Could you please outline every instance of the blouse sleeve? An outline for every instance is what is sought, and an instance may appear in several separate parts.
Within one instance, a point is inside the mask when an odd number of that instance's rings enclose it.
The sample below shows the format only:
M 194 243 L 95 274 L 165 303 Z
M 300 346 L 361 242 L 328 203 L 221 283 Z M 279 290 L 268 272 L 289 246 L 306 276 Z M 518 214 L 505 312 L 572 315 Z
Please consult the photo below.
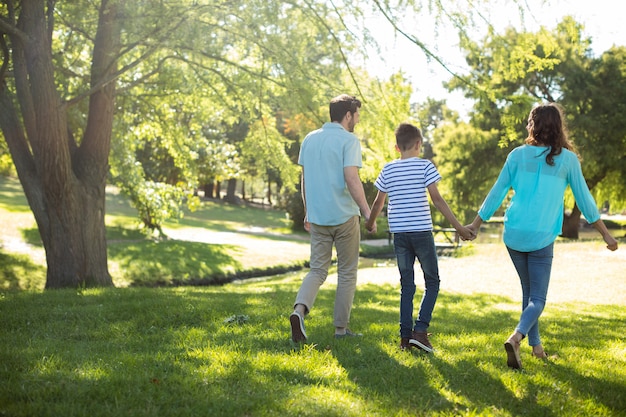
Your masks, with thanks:
M 478 214 L 483 221 L 489 220 L 496 210 L 501 206 L 502 202 L 508 193 L 511 187 L 511 176 L 509 159 L 508 157 L 495 183 L 492 187 L 482 204 L 478 212 Z
M 568 174 L 568 182 L 571 188 L 578 206 L 585 218 L 590 223 L 594 223 L 601 218 L 596 202 L 590 192 L 582 173 L 580 162 L 575 155 L 572 160 L 574 161 L 570 163 L 570 168 Z

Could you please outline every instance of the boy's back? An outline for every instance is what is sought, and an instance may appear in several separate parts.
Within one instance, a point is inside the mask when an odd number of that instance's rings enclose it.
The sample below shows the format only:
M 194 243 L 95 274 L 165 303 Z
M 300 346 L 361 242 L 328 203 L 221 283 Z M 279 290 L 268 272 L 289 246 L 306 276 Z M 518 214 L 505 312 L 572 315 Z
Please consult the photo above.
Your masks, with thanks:
M 388 207 L 388 215 L 389 229 L 391 233 L 413 232 L 420 231 L 430 231 L 433 227 L 427 192 L 428 186 L 441 180 L 441 176 L 432 162 L 425 159 L 415 157 L 411 158 L 394 160 L 384 166 L 375 183 L 376 188 L 382 192 L 387 193 L 389 198 Z

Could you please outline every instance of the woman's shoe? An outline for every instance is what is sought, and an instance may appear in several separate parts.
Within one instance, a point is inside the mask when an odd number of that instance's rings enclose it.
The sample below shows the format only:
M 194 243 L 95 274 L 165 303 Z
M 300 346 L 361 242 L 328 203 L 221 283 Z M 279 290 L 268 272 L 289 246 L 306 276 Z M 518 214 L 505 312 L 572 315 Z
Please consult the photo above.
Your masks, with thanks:
M 542 344 L 536 344 L 538 345 L 531 346 L 532 350 L 532 355 L 536 358 L 544 360 L 544 361 L 548 359 L 548 356 L 544 350 Z
M 520 342 L 514 339 L 514 337 L 510 337 L 504 344 L 505 349 L 507 353 L 507 365 L 514 369 L 521 369 L 522 365 L 520 355 Z

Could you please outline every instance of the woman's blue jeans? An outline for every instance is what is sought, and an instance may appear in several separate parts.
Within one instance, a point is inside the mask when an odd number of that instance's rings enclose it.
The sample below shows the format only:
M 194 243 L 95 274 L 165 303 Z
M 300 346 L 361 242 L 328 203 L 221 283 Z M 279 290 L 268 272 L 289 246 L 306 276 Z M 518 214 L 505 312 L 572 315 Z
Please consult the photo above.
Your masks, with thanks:
M 428 328 L 438 295 L 440 283 L 436 249 L 432 231 L 418 232 L 394 233 L 394 246 L 400 277 L 401 287 L 400 310 L 400 337 L 411 337 L 412 330 L 423 332 Z M 418 317 L 413 328 L 413 300 L 416 290 L 414 275 L 414 266 L 416 257 L 419 261 L 424 274 L 425 288 L 420 307 Z
M 553 249 L 554 245 L 553 243 L 543 248 L 530 252 L 520 252 L 507 247 L 508 252 L 520 278 L 522 290 L 522 314 L 515 330 L 528 337 L 528 342 L 530 346 L 536 346 L 541 344 L 539 332 L 539 318 L 545 306 L 550 278 L 553 255 Z

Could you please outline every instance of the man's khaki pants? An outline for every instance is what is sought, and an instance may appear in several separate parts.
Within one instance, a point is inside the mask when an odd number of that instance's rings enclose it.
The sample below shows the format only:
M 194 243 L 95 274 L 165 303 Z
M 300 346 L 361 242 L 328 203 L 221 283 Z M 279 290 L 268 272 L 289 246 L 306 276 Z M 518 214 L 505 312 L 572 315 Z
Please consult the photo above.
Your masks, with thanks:
M 343 224 L 335 226 L 323 226 L 311 224 L 311 243 L 310 270 L 304 279 L 297 295 L 295 303 L 305 305 L 307 313 L 311 310 L 320 287 L 325 282 L 331 262 L 333 244 L 336 246 L 338 279 L 334 308 L 334 327 L 348 328 L 349 319 L 356 287 L 359 255 L 360 233 L 360 217 L 354 216 Z

